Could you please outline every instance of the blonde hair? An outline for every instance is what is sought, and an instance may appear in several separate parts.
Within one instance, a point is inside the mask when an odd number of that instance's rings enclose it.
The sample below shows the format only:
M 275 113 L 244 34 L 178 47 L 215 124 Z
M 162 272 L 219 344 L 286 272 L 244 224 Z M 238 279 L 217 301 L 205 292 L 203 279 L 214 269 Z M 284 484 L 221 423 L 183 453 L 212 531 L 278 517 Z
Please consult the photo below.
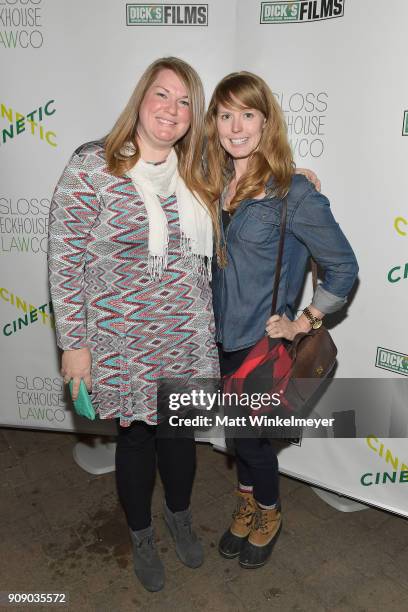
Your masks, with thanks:
M 263 114 L 266 120 L 258 147 L 250 156 L 246 172 L 238 182 L 235 194 L 230 203 L 229 211 L 234 212 L 242 200 L 255 197 L 264 191 L 267 181 L 273 176 L 273 194 L 278 197 L 284 197 L 289 190 L 294 168 L 293 158 L 287 135 L 287 129 L 283 113 L 272 91 L 263 79 L 253 73 L 242 71 L 229 74 L 218 83 L 212 96 L 206 116 L 206 134 L 207 182 L 206 186 L 209 204 L 209 210 L 213 221 L 218 255 L 220 261 L 220 236 L 218 204 L 221 193 L 234 172 L 232 158 L 222 147 L 218 135 L 217 124 L 218 104 L 233 109 L 249 108 L 258 110 Z
M 180 79 L 186 87 L 188 91 L 191 116 L 191 121 L 189 130 L 175 145 L 178 161 L 178 169 L 180 174 L 190 191 L 196 192 L 203 200 L 207 199 L 202 174 L 202 155 L 204 131 L 205 98 L 202 83 L 196 71 L 187 62 L 175 57 L 167 57 L 158 59 L 148 66 L 138 82 L 127 104 L 110 132 L 104 140 L 107 168 L 114 175 L 121 176 L 140 159 L 140 152 L 136 139 L 136 132 L 140 107 L 146 93 L 160 71 L 166 69 L 173 71 Z M 135 148 L 134 154 L 129 154 L 125 146 L 130 141 Z

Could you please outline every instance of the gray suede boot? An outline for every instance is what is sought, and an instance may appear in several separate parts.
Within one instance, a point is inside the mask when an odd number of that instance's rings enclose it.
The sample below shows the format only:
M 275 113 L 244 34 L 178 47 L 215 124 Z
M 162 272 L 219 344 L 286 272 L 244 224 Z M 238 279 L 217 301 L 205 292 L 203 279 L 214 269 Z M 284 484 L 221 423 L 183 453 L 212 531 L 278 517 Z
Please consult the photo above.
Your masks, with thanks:
M 145 589 L 152 592 L 162 590 L 165 578 L 163 565 L 155 548 L 153 530 L 151 525 L 147 529 L 134 531 L 129 529 L 130 534 L 133 547 L 134 569 L 136 575 Z
M 180 560 L 187 566 L 191 568 L 197 568 L 203 564 L 203 548 L 192 528 L 192 519 L 190 507 L 184 511 L 172 513 L 164 503 L 164 518 L 176 545 L 176 552 Z

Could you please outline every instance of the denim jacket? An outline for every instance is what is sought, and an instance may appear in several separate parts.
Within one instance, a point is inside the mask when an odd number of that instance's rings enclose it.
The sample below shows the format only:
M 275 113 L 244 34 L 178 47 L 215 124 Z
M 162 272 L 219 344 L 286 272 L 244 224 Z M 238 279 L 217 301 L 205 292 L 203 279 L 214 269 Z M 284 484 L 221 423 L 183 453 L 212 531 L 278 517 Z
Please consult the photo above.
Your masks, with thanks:
M 228 263 L 225 269 L 218 268 L 214 257 L 213 274 L 213 301 L 217 333 L 216 340 L 222 344 L 225 351 L 234 351 L 254 345 L 264 334 L 266 322 L 270 315 L 274 277 L 280 231 L 281 200 L 269 195 L 272 185 L 268 184 L 266 198 L 242 200 L 224 233 L 222 225 L 222 210 L 220 204 L 220 216 L 222 243 L 226 246 Z M 358 273 L 358 266 L 353 250 L 332 214 L 328 199 L 317 191 L 303 175 L 295 174 L 287 198 L 287 225 L 277 305 L 277 314 L 286 314 L 292 321 L 295 317 L 298 298 L 303 285 L 308 259 L 311 254 L 324 273 L 324 279 L 314 293 L 312 303 L 317 309 L 326 314 L 337 311 L 344 305 Z

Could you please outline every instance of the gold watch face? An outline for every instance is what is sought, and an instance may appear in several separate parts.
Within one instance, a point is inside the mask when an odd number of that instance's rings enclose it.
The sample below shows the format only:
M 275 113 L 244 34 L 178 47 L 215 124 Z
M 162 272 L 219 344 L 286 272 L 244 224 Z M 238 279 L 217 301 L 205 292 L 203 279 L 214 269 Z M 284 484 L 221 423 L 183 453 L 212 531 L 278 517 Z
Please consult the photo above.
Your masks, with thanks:
M 322 320 L 316 320 L 312 325 L 312 329 L 316 329 L 315 330 L 319 329 L 322 325 Z

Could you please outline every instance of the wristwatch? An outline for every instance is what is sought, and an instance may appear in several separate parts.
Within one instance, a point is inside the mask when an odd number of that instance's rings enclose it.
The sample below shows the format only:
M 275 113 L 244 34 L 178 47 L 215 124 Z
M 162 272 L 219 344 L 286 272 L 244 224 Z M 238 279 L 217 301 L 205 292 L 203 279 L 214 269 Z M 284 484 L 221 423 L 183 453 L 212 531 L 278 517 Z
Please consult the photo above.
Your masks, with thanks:
M 308 307 L 306 307 L 303 311 L 303 313 L 306 317 L 310 323 L 312 327 L 312 329 L 316 330 L 320 328 L 322 324 L 322 319 L 316 318 L 318 317 L 313 316 Z

